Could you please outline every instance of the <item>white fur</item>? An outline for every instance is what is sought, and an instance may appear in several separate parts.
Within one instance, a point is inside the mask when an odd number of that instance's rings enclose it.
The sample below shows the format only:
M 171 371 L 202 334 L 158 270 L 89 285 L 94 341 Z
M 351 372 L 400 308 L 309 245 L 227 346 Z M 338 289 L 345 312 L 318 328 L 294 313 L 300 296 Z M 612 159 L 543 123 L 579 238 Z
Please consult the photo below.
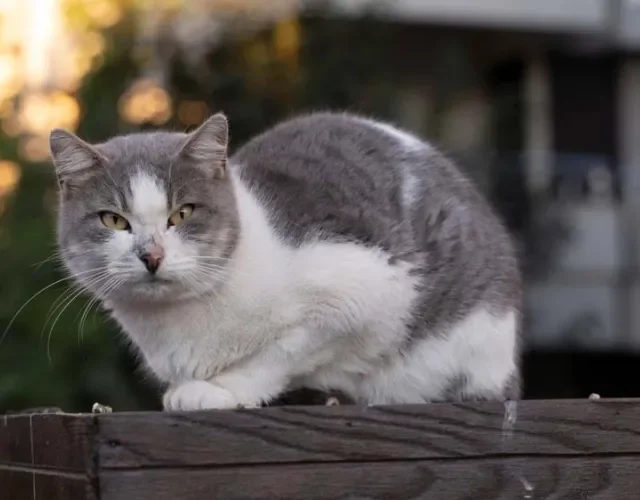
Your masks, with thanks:
M 419 200 L 420 194 L 420 180 L 412 171 L 410 166 L 404 164 L 403 169 L 403 176 L 404 174 L 402 189 L 402 195 L 403 203 L 406 208 L 411 208 Z
M 297 385 L 344 390 L 364 403 L 419 402 L 436 398 L 449 381 L 462 371 L 471 374 L 468 390 L 472 393 L 499 393 L 514 368 L 513 355 L 516 321 L 514 313 L 498 318 L 480 308 L 446 332 L 432 332 L 440 335 L 425 338 L 405 359 L 396 355 L 406 336 L 406 327 L 417 295 L 418 278 L 409 274 L 409 267 L 389 263 L 385 252 L 354 244 L 314 243 L 296 249 L 286 246 L 270 227 L 260 202 L 233 176 L 241 226 L 241 238 L 229 267 L 225 285 L 218 293 L 175 303 L 141 305 L 113 304 L 113 314 L 138 346 L 151 369 L 171 386 L 164 399 L 166 409 L 230 408 L 238 405 L 255 406 L 276 396 L 286 388 Z M 132 180 L 134 223 L 159 234 L 158 221 L 167 219 L 165 202 L 161 208 L 162 189 L 150 178 L 140 175 Z M 393 362 L 382 360 L 389 353 Z M 171 273 L 171 258 L 167 264 Z
M 418 151 L 423 150 L 427 147 L 426 143 L 414 135 L 385 123 L 379 122 L 371 122 L 372 126 L 393 137 L 400 143 L 402 144 L 405 149 L 412 151 Z
M 141 170 L 133 175 L 130 182 L 131 196 L 131 204 L 129 213 L 122 214 L 130 223 L 133 231 L 114 231 L 106 247 L 107 256 L 110 262 L 110 271 L 116 278 L 124 276 L 132 278 L 139 278 L 147 274 L 146 268 L 136 256 L 134 250 L 135 245 L 145 245 L 152 242 L 161 245 L 165 252 L 164 262 L 157 272 L 157 277 L 177 280 L 181 280 L 183 275 L 194 269 L 189 260 L 194 254 L 194 247 L 185 244 L 172 227 L 168 227 L 167 222 L 171 212 L 179 207 L 167 208 L 167 191 L 156 179 Z
M 361 121 L 369 126 L 378 130 L 393 138 L 407 152 L 418 152 L 427 150 L 431 146 L 424 141 L 409 132 L 399 129 L 389 124 L 370 119 L 360 118 Z M 402 191 L 403 203 L 406 208 L 411 208 L 419 198 L 420 194 L 420 177 L 415 174 L 412 170 L 412 166 L 403 162 L 399 167 L 402 169 L 403 181 Z
M 132 176 L 130 183 L 132 205 L 131 211 L 141 224 L 166 227 L 167 216 L 167 194 L 165 190 L 156 179 L 142 171 L 140 171 Z
M 493 396 L 502 392 L 506 382 L 516 369 L 514 356 L 517 324 L 516 313 L 512 311 L 497 317 L 487 310 L 479 308 L 451 327 L 449 331 L 425 339 L 404 359 L 400 358 L 388 369 L 380 371 L 363 385 L 362 390 L 370 402 L 379 404 L 402 403 L 408 401 L 415 401 L 437 399 L 452 381 L 462 372 L 468 376 L 468 382 L 462 389 L 462 393 L 468 396 Z

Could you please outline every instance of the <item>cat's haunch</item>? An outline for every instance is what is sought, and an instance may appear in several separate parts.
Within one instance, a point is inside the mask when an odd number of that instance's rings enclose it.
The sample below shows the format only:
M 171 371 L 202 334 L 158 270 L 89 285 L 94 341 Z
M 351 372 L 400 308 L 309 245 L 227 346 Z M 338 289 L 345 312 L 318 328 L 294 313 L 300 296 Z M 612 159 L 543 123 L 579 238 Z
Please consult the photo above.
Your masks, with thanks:
M 228 124 L 225 116 L 217 113 L 192 133 L 156 132 L 119 136 L 100 144 L 88 144 L 67 131 L 52 131 L 51 152 L 60 184 L 58 241 L 66 267 L 76 281 L 105 305 L 139 351 L 148 367 L 169 386 L 163 402 L 167 410 L 250 407 L 266 404 L 297 388 L 338 391 L 356 403 L 375 404 L 519 398 L 521 282 L 514 247 L 505 228 L 482 195 L 454 164 L 423 140 L 388 124 L 348 113 L 318 113 L 292 118 L 262 133 L 227 158 Z

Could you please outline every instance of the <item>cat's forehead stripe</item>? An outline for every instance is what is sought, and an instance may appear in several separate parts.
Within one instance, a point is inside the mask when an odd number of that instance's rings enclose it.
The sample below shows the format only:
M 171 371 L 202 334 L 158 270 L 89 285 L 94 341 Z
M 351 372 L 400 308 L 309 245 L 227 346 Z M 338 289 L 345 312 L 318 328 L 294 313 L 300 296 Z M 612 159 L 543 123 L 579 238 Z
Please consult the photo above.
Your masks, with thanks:
M 151 217 L 166 213 L 167 209 L 167 192 L 163 186 L 156 177 L 144 172 L 139 172 L 132 177 L 130 185 L 131 187 L 131 198 L 130 205 L 132 213 L 144 217 L 146 216 Z

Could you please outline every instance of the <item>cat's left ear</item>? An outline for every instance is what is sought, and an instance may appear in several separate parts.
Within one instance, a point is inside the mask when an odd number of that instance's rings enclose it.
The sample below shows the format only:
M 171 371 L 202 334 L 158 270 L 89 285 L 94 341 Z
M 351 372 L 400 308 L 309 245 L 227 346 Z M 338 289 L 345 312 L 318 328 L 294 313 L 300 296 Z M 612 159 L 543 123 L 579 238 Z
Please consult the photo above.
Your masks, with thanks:
M 81 139 L 71 132 L 61 129 L 53 129 L 50 134 L 50 147 L 51 155 L 58 179 L 60 187 L 66 191 L 72 191 L 93 175 L 100 166 L 104 166 L 107 160 L 92 146 Z
M 228 136 L 228 121 L 226 117 L 223 113 L 218 113 L 212 116 L 193 132 L 189 134 L 187 140 L 180 153 L 183 158 L 211 172 L 214 178 L 222 179 L 226 176 L 227 160 Z

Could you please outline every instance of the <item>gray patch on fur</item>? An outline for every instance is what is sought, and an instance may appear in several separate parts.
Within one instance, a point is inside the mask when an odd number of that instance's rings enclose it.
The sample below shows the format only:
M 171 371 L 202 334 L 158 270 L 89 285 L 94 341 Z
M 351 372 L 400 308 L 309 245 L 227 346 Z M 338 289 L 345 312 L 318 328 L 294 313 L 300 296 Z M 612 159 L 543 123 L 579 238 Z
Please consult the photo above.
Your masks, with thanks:
M 336 241 L 356 241 L 366 245 L 380 247 L 391 254 L 390 263 L 405 261 L 414 265 L 414 273 L 422 278 L 421 292 L 404 350 L 409 353 L 417 340 L 431 335 L 446 334 L 449 327 L 479 307 L 487 308 L 497 314 L 521 309 L 521 280 L 513 244 L 508 233 L 485 199 L 469 179 L 446 158 L 431 147 L 406 149 L 398 140 L 378 128 L 347 114 L 319 113 L 290 120 L 255 138 L 239 150 L 231 160 L 244 182 L 262 202 L 270 215 L 270 222 L 276 231 L 294 246 L 318 238 Z M 416 180 L 415 190 L 416 200 L 408 207 L 402 202 L 403 169 L 408 169 Z
M 255 138 L 241 148 L 230 160 L 239 173 L 242 180 L 263 203 L 268 211 L 274 229 L 291 244 L 296 245 L 315 239 L 354 241 L 382 248 L 393 253 L 412 250 L 409 221 L 404 218 L 401 202 L 401 178 L 395 163 L 403 160 L 404 153 L 392 139 L 371 127 L 363 126 L 347 115 L 317 114 L 288 121 Z

